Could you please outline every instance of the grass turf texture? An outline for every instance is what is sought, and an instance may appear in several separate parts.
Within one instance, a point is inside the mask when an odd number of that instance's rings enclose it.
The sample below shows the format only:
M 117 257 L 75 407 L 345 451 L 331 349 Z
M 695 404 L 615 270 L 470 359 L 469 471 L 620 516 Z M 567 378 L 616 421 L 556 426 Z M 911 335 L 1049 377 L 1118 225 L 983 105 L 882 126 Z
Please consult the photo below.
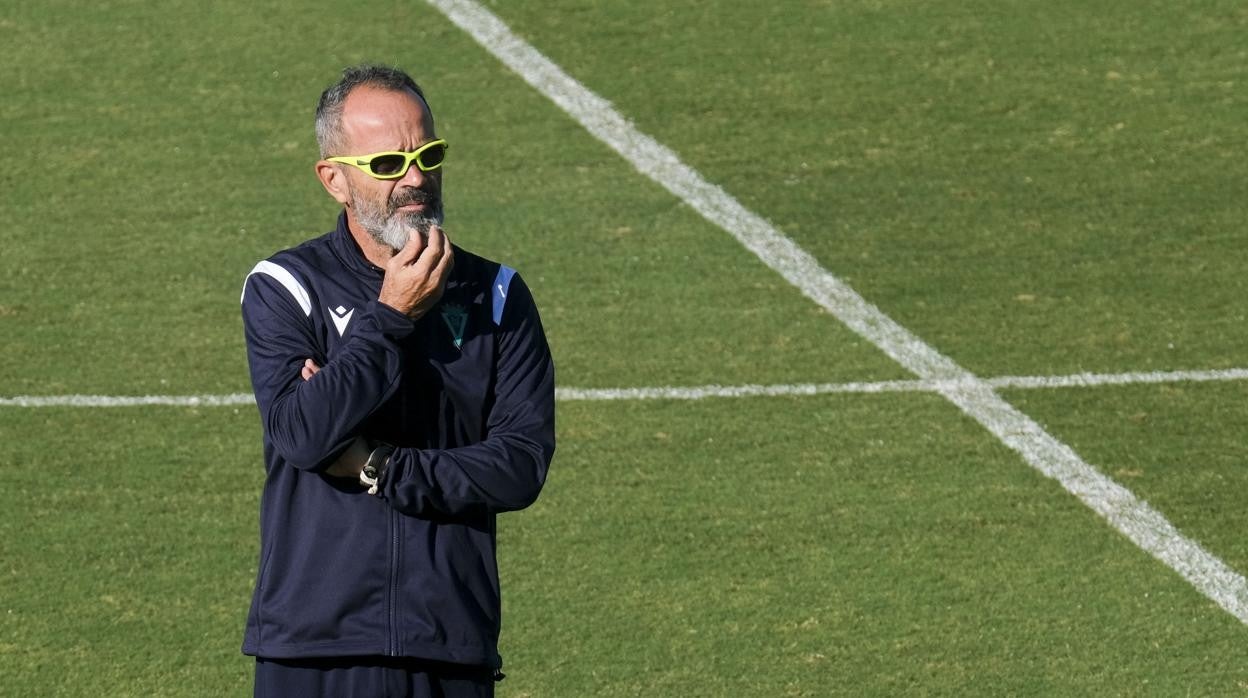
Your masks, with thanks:
M 0 483 L 0 568 L 4 591 L 0 601 L 0 695 L 242 695 L 250 686 L 250 663 L 239 653 L 240 629 L 255 572 L 258 497 L 263 475 L 256 462 L 259 428 L 254 409 L 154 409 L 5 411 L 0 422 L 0 439 L 5 444 Z
M 726 236 L 632 170 L 423 3 L 281 8 L 175 3 L 28 3 L 0 11 L 0 130 L 19 161 L 1 170 L 0 394 L 244 392 L 247 388 L 236 293 L 254 261 L 331 226 L 335 209 L 312 178 L 314 99 L 344 64 L 367 59 L 409 67 L 430 92 L 441 133 L 453 143 L 447 170 L 448 227 L 458 243 L 518 267 L 538 296 L 565 387 L 598 387 L 875 380 L 908 376 L 799 295 Z M 1248 367 L 1241 309 L 1245 166 L 1243 7 L 1224 1 L 1121 7 L 1107 3 L 588 3 L 561 1 L 494 8 L 540 49 L 935 347 L 980 375 Z M 1237 664 L 1244 628 L 934 396 L 904 394 L 680 403 L 560 404 L 560 448 L 546 494 L 531 511 L 501 518 L 507 679 L 500 695 L 1229 695 L 1248 685 Z M 237 653 L 254 567 L 261 462 L 254 409 L 0 410 L 0 695 L 246 695 L 251 665 Z M 1242 542 L 1239 385 L 1010 392 L 1008 398 L 1239 571 L 1248 569 Z M 344 28 L 367 42 L 319 40 Z
M 1242 155 L 1248 55 L 1240 39 L 1248 28 L 1248 11 L 1237 1 L 1117 4 L 1106 2 L 834 2 L 636 4 L 604 7 L 578 0 L 502 8 L 499 13 L 523 35 L 707 176 L 771 221 L 900 323 L 980 375 L 1242 366 L 1248 329 L 1241 306 L 1246 284 L 1241 269 L 1248 161 Z M 626 56 L 603 48 L 633 46 Z
M 747 411 L 733 401 L 562 406 L 564 449 L 546 497 L 529 515 L 509 518 L 503 533 L 509 651 L 517 695 L 1184 695 L 1233 694 L 1245 674 L 1233 665 L 1246 630 L 1119 536 L 1106 534 L 1104 524 L 1050 481 L 1016 464 L 1004 448 L 983 438 L 979 428 L 933 395 L 766 399 Z
M 1225 695 L 1245 676 L 1233 666 L 1245 629 L 1125 541 L 1037 474 L 1011 465 L 1009 456 L 934 396 L 890 395 L 761 400 L 770 410 L 744 411 L 733 401 L 561 405 L 561 462 L 542 501 L 524 515 L 503 517 L 501 531 L 507 620 L 503 648 L 512 675 L 503 687 L 509 695 L 851 695 L 907 692 L 1039 695 L 1086 694 Z M 237 631 L 254 568 L 253 524 L 259 478 L 253 463 L 257 430 L 251 410 L 23 410 L 5 422 L 15 468 L 4 470 L 0 502 L 9 513 L 0 532 L 4 560 L 23 561 L 5 571 L 4 657 L 8 691 L 75 695 L 84 686 L 109 695 L 244 693 L 249 665 L 237 652 Z M 90 456 L 73 460 L 46 453 L 39 445 L 53 440 Z M 882 412 L 923 429 L 901 432 L 876 418 Z M 24 475 L 44 471 L 59 487 L 34 488 Z
M 1062 390 L 1011 393 L 1010 398 L 1022 409 L 1044 423 L 1052 433 L 1077 450 L 1089 462 L 1102 466 L 1103 471 L 1163 512 L 1178 527 L 1236 570 L 1248 569 L 1248 543 L 1241 534 L 1248 526 L 1248 513 L 1241 504 L 1248 487 L 1248 474 L 1243 469 L 1242 434 L 1238 426 L 1248 421 L 1248 402 L 1243 383 L 1212 385 L 1128 386 L 1088 391 Z
M 270 22 L 286 22 L 227 5 L 233 35 L 178 46 L 175 41 L 135 53 L 102 51 L 96 70 L 26 83 L 40 68 L 13 71 L 10 114 L 16 151 L 39 153 L 41 166 L 4 182 L 14 221 L 0 235 L 6 251 L 0 270 L 1 319 L 14 360 L 0 369 L 8 393 L 174 393 L 245 390 L 247 386 L 237 308 L 224 300 L 237 293 L 251 265 L 276 250 L 333 227 L 335 206 L 314 180 L 315 145 L 310 124 L 316 98 L 346 60 L 363 60 L 363 55 L 325 57 L 319 44 L 276 42 L 265 55 L 253 55 Z M 654 384 L 734 383 L 749 378 L 770 382 L 901 376 L 899 370 L 843 329 L 835 327 L 733 242 L 648 182 L 514 78 L 482 60 L 470 39 L 415 3 L 398 18 L 384 14 L 358 28 L 365 35 L 384 37 L 395 23 L 419 25 L 432 48 L 402 50 L 399 36 L 375 52 L 410 65 L 428 87 L 442 134 L 453 144 L 445 175 L 449 232 L 464 247 L 502 258 L 528 278 L 547 316 L 563 380 L 584 386 L 634 385 L 638 371 Z M 79 18 L 95 24 L 84 36 L 106 44 L 105 26 L 128 37 L 164 16 L 136 8 L 130 15 Z M 71 147 L 57 127 L 68 113 L 93 115 L 80 123 Z M 50 43 L 71 41 L 73 18 L 51 31 Z M 14 62 L 31 62 L 18 43 L 11 51 Z M 211 59 L 226 62 L 215 73 L 202 70 Z M 163 55 L 181 59 L 153 65 Z M 826 362 L 830 346 L 839 359 Z

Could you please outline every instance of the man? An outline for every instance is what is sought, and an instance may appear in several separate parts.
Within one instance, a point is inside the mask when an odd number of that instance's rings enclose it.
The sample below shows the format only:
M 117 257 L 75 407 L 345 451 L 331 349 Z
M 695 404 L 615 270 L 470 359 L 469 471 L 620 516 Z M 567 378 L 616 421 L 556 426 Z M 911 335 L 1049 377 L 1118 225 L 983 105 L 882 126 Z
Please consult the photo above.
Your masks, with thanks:
M 533 298 L 514 270 L 454 247 L 443 232 L 442 181 L 446 142 L 437 138 L 430 109 L 418 85 L 402 71 L 364 65 L 350 69 L 320 97 L 315 122 L 321 157 L 315 172 L 327 192 L 343 206 L 336 230 L 258 263 L 244 283 L 242 310 L 251 377 L 262 421 L 267 476 L 261 502 L 261 556 L 242 651 L 256 657 L 256 696 L 490 696 L 500 663 L 500 599 L 495 554 L 495 515 L 532 504 L 542 487 L 554 448 L 553 365 Z

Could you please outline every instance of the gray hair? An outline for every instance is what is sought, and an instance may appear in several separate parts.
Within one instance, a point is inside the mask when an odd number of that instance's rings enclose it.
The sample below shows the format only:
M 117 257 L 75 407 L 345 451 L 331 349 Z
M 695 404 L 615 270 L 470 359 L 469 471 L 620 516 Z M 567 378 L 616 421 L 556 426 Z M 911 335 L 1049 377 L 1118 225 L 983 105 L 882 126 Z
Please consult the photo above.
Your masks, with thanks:
M 398 92 L 407 90 L 413 92 L 427 105 L 427 101 L 421 89 L 409 75 L 396 68 L 368 64 L 349 67 L 343 70 L 342 77 L 322 93 L 316 109 L 315 128 L 321 157 L 341 154 L 336 151 L 342 147 L 342 115 L 345 102 L 350 93 L 358 87 L 367 86 Z

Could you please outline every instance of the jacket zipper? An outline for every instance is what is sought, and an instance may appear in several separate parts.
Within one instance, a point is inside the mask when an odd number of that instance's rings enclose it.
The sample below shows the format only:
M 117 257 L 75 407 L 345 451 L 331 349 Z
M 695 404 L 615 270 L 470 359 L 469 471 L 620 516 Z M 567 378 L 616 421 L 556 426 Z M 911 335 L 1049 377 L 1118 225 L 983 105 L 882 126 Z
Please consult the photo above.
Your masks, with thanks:
M 390 509 L 390 523 L 391 541 L 387 604 L 388 645 L 386 653 L 390 656 L 399 656 L 400 652 L 399 644 L 397 599 L 398 593 L 398 572 L 400 545 L 399 521 L 397 511 Z
M 402 520 L 397 510 L 390 508 L 390 528 L 391 539 L 390 562 L 388 585 L 388 652 L 389 656 L 400 656 L 403 650 L 400 644 L 398 606 L 399 584 L 399 572 L 401 549 Z M 401 399 L 399 407 L 400 424 L 406 424 L 408 412 L 408 396 L 402 381 L 400 381 L 400 391 Z

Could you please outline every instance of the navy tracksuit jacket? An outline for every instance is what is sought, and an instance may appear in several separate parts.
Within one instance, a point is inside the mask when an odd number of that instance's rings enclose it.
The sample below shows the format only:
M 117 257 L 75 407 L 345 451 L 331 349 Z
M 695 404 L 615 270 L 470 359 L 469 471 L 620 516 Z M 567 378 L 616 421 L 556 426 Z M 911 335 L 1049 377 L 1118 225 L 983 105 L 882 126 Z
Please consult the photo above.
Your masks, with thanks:
M 528 506 L 540 493 L 554 449 L 554 374 L 549 350 L 530 292 L 513 270 L 455 247 L 455 264 L 440 302 L 417 322 L 376 301 L 384 273 L 364 257 L 341 216 L 336 230 L 258 263 L 243 285 L 242 310 L 251 377 L 263 425 L 266 480 L 262 496 L 260 565 L 243 644 L 245 654 L 274 658 L 368 655 L 403 656 L 499 667 L 500 596 L 495 553 L 495 514 Z M 357 435 L 396 445 L 382 491 L 371 497 L 358 482 L 321 474 Z M 299 370 L 308 357 L 323 367 L 310 381 L 303 381 Z

